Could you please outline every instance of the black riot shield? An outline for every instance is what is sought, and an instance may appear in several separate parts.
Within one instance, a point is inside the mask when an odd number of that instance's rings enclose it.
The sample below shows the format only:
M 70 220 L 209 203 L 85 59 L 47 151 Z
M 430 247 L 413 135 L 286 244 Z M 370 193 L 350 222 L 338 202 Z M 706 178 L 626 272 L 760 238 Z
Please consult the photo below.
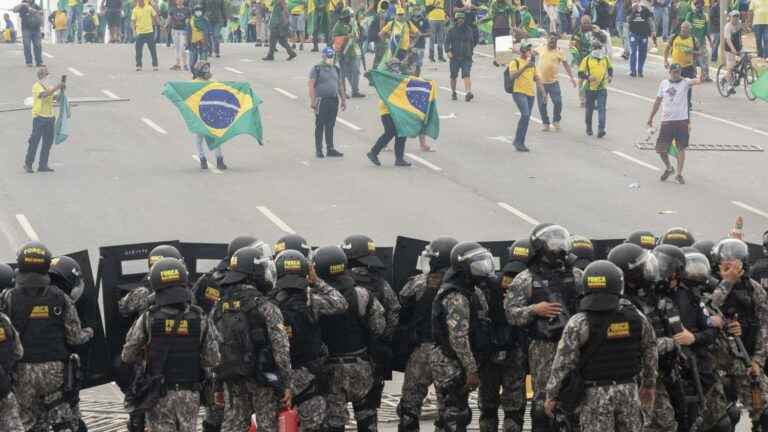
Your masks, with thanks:
M 190 277 L 192 286 L 202 274 L 211 270 L 226 256 L 228 245 L 224 243 L 194 243 L 182 242 L 180 245 L 180 251 L 185 261 Z

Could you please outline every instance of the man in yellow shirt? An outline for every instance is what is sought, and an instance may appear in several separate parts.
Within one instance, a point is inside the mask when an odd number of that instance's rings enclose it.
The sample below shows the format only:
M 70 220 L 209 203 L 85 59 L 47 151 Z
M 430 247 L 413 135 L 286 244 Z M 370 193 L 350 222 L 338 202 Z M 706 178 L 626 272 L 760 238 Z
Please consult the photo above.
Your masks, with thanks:
M 66 43 L 67 35 L 67 26 L 68 20 L 66 11 L 62 9 L 53 12 L 50 20 L 53 26 L 55 32 L 56 40 L 56 44 L 62 44 Z
M 133 9 L 131 16 L 131 20 L 135 38 L 135 50 L 136 70 L 141 72 L 142 68 L 143 46 L 147 44 L 152 60 L 153 71 L 158 71 L 158 64 L 154 32 L 154 25 L 158 14 L 151 0 L 148 4 L 146 0 L 137 0 L 137 4 Z
M 768 0 L 751 0 L 749 8 L 749 17 L 756 41 L 757 56 L 768 60 Z
M 547 45 L 542 47 L 538 51 L 539 65 L 537 68 L 537 72 L 542 84 L 542 91 L 537 93 L 537 99 L 539 112 L 542 120 L 543 126 L 542 130 L 546 132 L 550 130 L 550 120 L 547 111 L 547 97 L 551 98 L 553 103 L 553 115 L 552 124 L 558 132 L 560 129 L 560 124 L 562 109 L 562 96 L 558 78 L 558 69 L 561 64 L 569 76 L 574 89 L 576 86 L 576 82 L 573 76 L 570 66 L 566 60 L 564 55 L 557 46 L 558 37 L 558 33 L 550 33 L 547 41 Z
M 579 77 L 581 81 L 581 85 L 585 88 L 586 107 L 585 112 L 586 134 L 589 136 L 593 135 L 592 121 L 595 108 L 598 112 L 598 132 L 597 137 L 602 139 L 606 134 L 607 84 L 612 80 L 613 74 L 613 70 L 610 58 L 606 55 L 602 45 L 603 44 L 596 40 L 592 42 L 591 51 L 581 62 L 579 68 Z
M 697 78 L 696 57 L 700 47 L 691 33 L 691 22 L 683 22 L 680 27 L 679 33 L 673 36 L 666 48 L 664 56 L 664 63 L 667 70 L 670 67 L 669 56 L 671 52 L 672 63 L 679 65 L 682 69 L 681 74 L 683 78 L 693 79 Z M 689 88 L 688 101 L 689 110 L 692 109 L 692 93 Z
M 427 13 L 427 17 L 430 27 L 429 58 L 431 62 L 435 62 L 435 47 L 437 44 L 438 61 L 445 62 L 444 51 L 444 46 L 446 34 L 446 27 L 447 15 L 445 11 L 445 0 L 426 0 L 425 3 Z
M 536 90 L 537 85 L 541 91 L 541 82 L 539 77 L 536 72 L 535 62 L 536 64 L 535 56 L 532 51 L 532 46 L 530 42 L 525 42 L 521 45 L 520 52 L 520 56 L 508 64 L 510 78 L 513 82 L 513 99 L 520 112 L 520 119 L 519 119 L 513 144 L 516 150 L 522 152 L 528 152 L 529 148 L 525 145 L 525 141 L 535 98 Z
M 390 22 L 383 27 L 379 35 L 382 40 L 389 38 L 388 48 L 393 56 L 397 55 L 399 59 L 404 59 L 413 42 L 417 40 L 420 34 L 416 26 L 409 21 L 405 14 L 405 10 L 400 6 L 396 6 L 396 19 Z
M 289 6 L 293 6 L 290 11 L 289 25 L 292 36 L 295 36 L 295 43 L 292 44 L 292 48 L 296 48 L 297 42 L 299 50 L 303 50 L 304 36 L 304 31 L 306 26 L 305 9 L 305 5 L 306 1 L 302 1 L 297 4 L 289 2 Z
M 37 70 L 37 75 L 38 79 L 32 87 L 33 99 L 32 113 L 33 117 L 33 129 L 30 137 L 28 141 L 28 147 L 24 164 L 24 168 L 27 173 L 34 173 L 33 166 L 41 139 L 43 144 L 40 153 L 38 172 L 52 172 L 53 170 L 48 165 L 49 154 L 54 138 L 55 115 L 54 114 L 54 98 L 57 92 L 65 89 L 65 85 L 63 82 L 51 88 L 46 80 L 49 75 L 47 68 L 43 66 Z

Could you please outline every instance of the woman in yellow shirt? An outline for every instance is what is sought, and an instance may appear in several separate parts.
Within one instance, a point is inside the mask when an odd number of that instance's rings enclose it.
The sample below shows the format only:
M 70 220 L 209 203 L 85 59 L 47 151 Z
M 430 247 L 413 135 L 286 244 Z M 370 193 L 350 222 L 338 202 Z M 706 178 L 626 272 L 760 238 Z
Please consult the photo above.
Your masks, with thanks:
M 51 21 L 55 32 L 56 40 L 56 44 L 62 44 L 66 43 L 67 29 L 67 25 L 68 21 L 67 14 L 64 10 L 58 10 L 53 12 Z
M 520 112 L 520 117 L 517 127 L 513 144 L 516 150 L 522 152 L 528 152 L 529 148 L 525 144 L 525 140 L 535 99 L 536 89 L 537 85 L 541 90 L 541 83 L 535 68 L 535 59 L 530 42 L 524 42 L 520 48 L 520 56 L 516 59 L 510 62 L 508 66 L 510 78 L 513 82 L 513 98 Z

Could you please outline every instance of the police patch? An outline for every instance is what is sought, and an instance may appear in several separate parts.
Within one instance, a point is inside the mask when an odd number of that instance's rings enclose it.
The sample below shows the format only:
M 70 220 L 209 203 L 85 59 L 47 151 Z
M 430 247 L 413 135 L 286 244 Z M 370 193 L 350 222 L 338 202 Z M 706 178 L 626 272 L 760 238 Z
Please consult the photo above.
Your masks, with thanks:
M 297 271 L 301 270 L 301 261 L 297 260 L 285 260 L 283 264 L 285 272 L 286 271 Z
M 529 249 L 524 247 L 514 247 L 513 250 L 512 255 L 518 257 L 528 257 L 529 255 Z
M 0 328 L 0 343 L 5 342 L 8 340 L 8 337 L 4 328 Z
M 640 241 L 641 245 L 646 246 L 652 246 L 656 244 L 656 240 L 654 236 L 644 235 L 640 237 Z
M 607 338 L 611 339 L 618 338 L 624 338 L 630 336 L 630 329 L 629 322 L 621 322 L 617 323 L 611 323 L 607 331 Z
M 207 299 L 211 301 L 216 302 L 220 299 L 220 292 L 217 288 L 211 287 L 207 287 L 203 296 Z
M 607 287 L 607 280 L 605 276 L 587 276 L 587 287 L 591 289 L 602 289 Z
M 330 274 L 340 274 L 344 272 L 345 270 L 345 264 L 341 263 L 343 264 L 339 264 L 331 265 L 329 270 Z
M 42 305 L 38 306 L 34 306 L 31 311 L 29 317 L 31 319 L 48 319 L 50 316 L 49 311 L 49 307 L 46 305 Z
M 176 282 L 181 280 L 181 275 L 178 269 L 168 269 L 160 272 L 160 279 L 162 283 Z

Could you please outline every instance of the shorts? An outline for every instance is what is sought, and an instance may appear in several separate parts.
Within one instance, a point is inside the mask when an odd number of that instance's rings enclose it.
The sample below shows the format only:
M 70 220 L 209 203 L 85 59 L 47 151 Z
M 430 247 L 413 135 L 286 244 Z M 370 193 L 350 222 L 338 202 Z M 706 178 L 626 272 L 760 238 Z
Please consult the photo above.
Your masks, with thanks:
M 686 78 L 695 79 L 697 76 L 696 63 L 692 64 L 694 65 L 684 67 L 682 68 L 681 73 L 682 77 Z
M 113 27 L 120 26 L 122 21 L 121 12 L 120 10 L 115 10 L 109 9 L 106 13 L 106 17 L 107 23 L 109 27 Z
M 726 68 L 729 69 L 733 69 L 736 65 L 738 61 L 737 55 L 733 53 L 726 51 L 725 54 L 725 60 Z
M 683 150 L 688 147 L 690 135 L 689 128 L 689 120 L 666 121 L 661 123 L 659 134 L 656 145 L 656 152 L 662 154 L 666 154 L 674 140 L 679 150 Z
M 449 65 L 450 69 L 450 79 L 456 79 L 461 71 L 461 77 L 469 79 L 472 65 L 472 59 L 456 59 L 452 58 Z
M 289 19 L 289 26 L 291 32 L 304 32 L 306 23 L 305 14 L 300 14 L 296 15 L 292 14 Z

